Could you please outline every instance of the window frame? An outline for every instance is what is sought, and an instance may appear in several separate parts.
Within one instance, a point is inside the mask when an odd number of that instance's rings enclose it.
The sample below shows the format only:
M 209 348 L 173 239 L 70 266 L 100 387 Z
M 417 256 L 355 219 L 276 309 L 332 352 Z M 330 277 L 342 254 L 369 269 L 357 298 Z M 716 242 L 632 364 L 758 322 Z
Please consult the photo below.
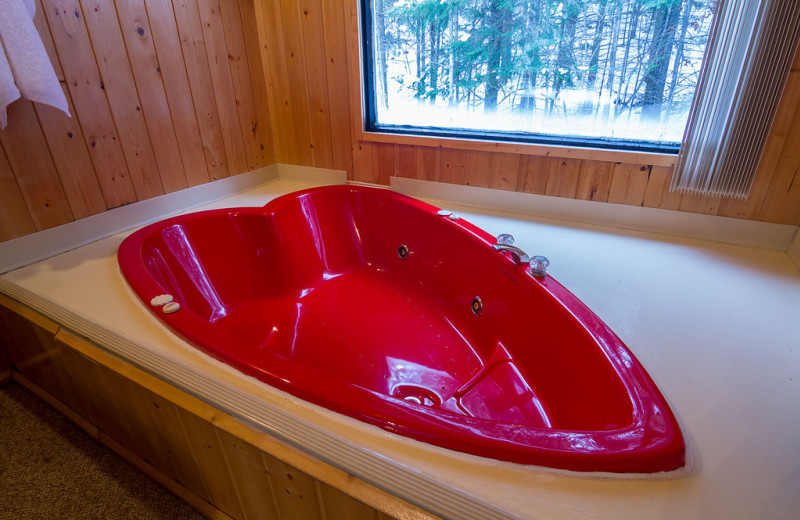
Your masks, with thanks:
M 354 77 L 358 80 L 360 129 L 358 139 L 369 142 L 508 153 L 576 159 L 645 164 L 656 166 L 674 167 L 678 158 L 679 144 L 673 147 L 641 146 L 634 149 L 613 148 L 613 144 L 599 139 L 586 138 L 567 140 L 557 136 L 532 139 L 520 134 L 514 135 L 497 132 L 430 130 L 419 127 L 397 127 L 390 125 L 375 125 L 374 120 L 374 106 L 375 100 L 372 49 L 373 30 L 369 5 L 373 0 L 351 0 L 357 12 L 355 34 L 356 71 Z

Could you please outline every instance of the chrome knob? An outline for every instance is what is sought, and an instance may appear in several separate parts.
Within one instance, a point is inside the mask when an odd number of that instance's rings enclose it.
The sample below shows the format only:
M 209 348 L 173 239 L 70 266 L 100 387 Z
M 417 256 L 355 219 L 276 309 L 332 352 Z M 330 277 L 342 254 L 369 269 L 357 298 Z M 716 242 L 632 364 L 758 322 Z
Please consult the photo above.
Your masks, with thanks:
M 545 276 L 547 269 L 550 264 L 549 260 L 545 256 L 536 255 L 531 258 L 529 263 L 530 269 L 530 274 L 535 277 L 541 277 Z
M 513 235 L 504 233 L 497 236 L 497 244 L 507 245 L 511 245 L 514 243 L 514 239 Z

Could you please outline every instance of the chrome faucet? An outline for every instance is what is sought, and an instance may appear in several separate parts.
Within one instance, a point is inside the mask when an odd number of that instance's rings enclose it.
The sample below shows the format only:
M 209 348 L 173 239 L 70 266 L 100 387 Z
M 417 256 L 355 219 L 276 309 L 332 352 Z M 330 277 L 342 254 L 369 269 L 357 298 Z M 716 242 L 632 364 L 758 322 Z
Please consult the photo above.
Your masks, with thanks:
M 493 244 L 492 246 L 495 251 L 504 252 L 510 252 L 516 259 L 517 264 L 530 263 L 530 257 L 524 251 L 517 247 L 510 244 L 503 244 L 499 243 L 497 244 Z

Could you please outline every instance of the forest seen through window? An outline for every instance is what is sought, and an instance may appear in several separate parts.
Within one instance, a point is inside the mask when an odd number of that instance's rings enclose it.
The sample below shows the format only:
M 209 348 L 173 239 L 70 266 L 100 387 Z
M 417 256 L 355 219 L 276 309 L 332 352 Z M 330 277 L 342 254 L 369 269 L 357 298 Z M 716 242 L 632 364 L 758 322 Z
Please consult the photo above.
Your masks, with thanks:
M 683 135 L 717 2 L 710 0 L 370 0 L 372 32 L 371 55 L 372 122 L 378 127 L 445 129 L 465 132 L 512 133 L 524 136 L 561 136 L 624 147 L 626 142 L 676 148 Z

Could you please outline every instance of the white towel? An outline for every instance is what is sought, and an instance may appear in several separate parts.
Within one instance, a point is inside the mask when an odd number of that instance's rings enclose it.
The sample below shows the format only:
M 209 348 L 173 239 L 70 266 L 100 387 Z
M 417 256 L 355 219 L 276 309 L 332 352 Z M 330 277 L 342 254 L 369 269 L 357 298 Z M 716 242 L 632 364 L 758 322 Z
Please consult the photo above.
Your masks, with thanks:
M 47 104 L 59 109 L 69 116 L 68 105 L 51 63 L 33 22 L 35 10 L 34 0 L 0 0 L 0 129 L 4 129 L 7 124 L 7 116 L 6 109 L 9 104 L 21 97 L 37 102 Z

